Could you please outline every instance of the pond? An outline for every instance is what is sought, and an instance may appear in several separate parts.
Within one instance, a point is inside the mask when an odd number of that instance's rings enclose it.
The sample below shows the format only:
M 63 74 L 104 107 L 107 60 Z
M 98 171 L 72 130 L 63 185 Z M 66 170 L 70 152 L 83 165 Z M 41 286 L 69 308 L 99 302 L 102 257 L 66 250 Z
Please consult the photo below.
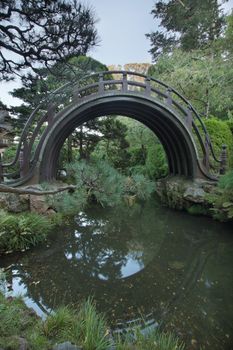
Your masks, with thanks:
M 147 329 L 160 326 L 165 331 L 172 331 L 186 342 L 188 349 L 225 349 L 232 349 L 233 339 L 233 230 L 232 225 L 219 223 L 205 217 L 192 217 L 185 213 L 173 211 L 162 207 L 154 200 L 142 205 L 138 204 L 131 208 L 124 207 L 109 209 L 94 207 L 80 213 L 63 228 L 51 235 L 45 246 L 39 247 L 27 252 L 1 258 L 0 267 L 7 269 L 8 291 L 14 294 L 22 293 L 26 303 L 42 316 L 62 305 L 75 304 L 92 295 L 99 311 L 105 312 L 113 329 L 117 331 L 131 326 L 132 322 L 143 316 Z

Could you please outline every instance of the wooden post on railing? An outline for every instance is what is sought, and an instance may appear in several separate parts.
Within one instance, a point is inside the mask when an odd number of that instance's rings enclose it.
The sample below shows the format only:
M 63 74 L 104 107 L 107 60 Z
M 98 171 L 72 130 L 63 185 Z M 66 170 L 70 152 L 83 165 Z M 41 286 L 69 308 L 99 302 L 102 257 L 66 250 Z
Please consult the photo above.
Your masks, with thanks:
M 166 91 L 167 97 L 166 98 L 166 102 L 170 107 L 172 104 L 172 97 L 171 92 L 172 94 L 172 89 L 170 88 L 169 87 Z
M 0 183 L 3 182 L 4 178 L 3 177 L 3 172 L 2 159 L 1 152 L 0 154 Z
M 51 125 L 53 121 L 54 116 L 56 111 L 56 105 L 54 103 L 50 103 L 52 104 L 49 104 L 47 112 L 47 119 L 48 125 Z
M 190 131 L 191 129 L 192 131 L 192 126 L 193 118 L 191 106 L 188 106 L 187 113 L 185 120 L 186 125 Z
M 222 145 L 222 150 L 220 156 L 220 171 L 219 169 L 220 175 L 222 175 L 226 173 L 227 165 L 227 147 L 226 145 Z
M 208 135 L 206 135 L 205 138 L 205 148 L 204 163 L 205 166 L 207 170 L 208 172 L 210 168 L 210 160 L 209 158 L 210 156 L 209 141 Z
M 98 92 L 99 94 L 103 94 L 104 92 L 104 84 L 103 77 L 103 73 L 100 73 L 99 75 L 99 79 Z
M 20 171 L 20 177 L 22 177 L 26 175 L 28 173 L 29 169 L 29 150 L 27 141 L 24 141 L 23 147 L 20 151 L 19 157 Z
M 149 77 L 146 77 L 145 82 L 146 85 L 145 92 L 146 95 L 149 96 L 151 95 L 151 82 L 150 84 L 151 80 Z
M 122 89 L 123 92 L 127 92 L 128 87 L 127 78 L 127 73 L 125 72 L 123 72 L 123 76 Z

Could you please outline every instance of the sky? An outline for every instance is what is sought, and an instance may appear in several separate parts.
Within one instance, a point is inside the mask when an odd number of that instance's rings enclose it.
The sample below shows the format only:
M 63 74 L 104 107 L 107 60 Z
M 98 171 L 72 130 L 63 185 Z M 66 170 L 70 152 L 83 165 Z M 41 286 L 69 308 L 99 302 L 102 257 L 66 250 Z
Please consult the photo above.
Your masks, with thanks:
M 88 4 L 94 7 L 99 21 L 97 24 L 97 28 L 101 39 L 100 45 L 92 51 L 92 56 L 103 63 L 108 65 L 113 64 L 140 63 L 151 63 L 151 57 L 148 52 L 150 48 L 150 42 L 145 36 L 145 34 L 155 30 L 156 23 L 153 17 L 150 13 L 153 7 L 155 0 L 89 0 Z
M 108 65 L 115 64 L 123 65 L 127 63 L 151 63 L 151 57 L 148 52 L 150 48 L 150 43 L 145 34 L 156 30 L 157 24 L 150 13 L 154 4 L 155 0 L 89 0 L 82 2 L 92 7 L 98 20 L 96 27 L 99 35 L 100 41 L 97 47 L 93 48 L 89 53 L 89 55 L 104 64 Z M 8 105 L 20 105 L 21 101 L 9 95 L 7 91 L 11 91 L 15 88 L 20 86 L 20 82 L 12 82 L 6 83 L 0 82 L 1 98 L 2 102 Z
M 106 65 L 123 65 L 127 63 L 151 63 L 151 56 L 148 52 L 150 48 L 150 41 L 145 37 L 145 33 L 149 33 L 158 29 L 158 23 L 150 13 L 156 0 L 83 0 L 82 2 L 87 5 L 92 7 L 98 19 L 96 26 L 100 39 L 98 46 L 89 51 L 89 55 Z M 9 95 L 7 91 L 11 91 L 15 88 L 20 86 L 20 83 L 14 82 L 5 83 L 1 82 L 0 87 L 1 92 L 0 97 L 3 102 L 8 105 L 20 105 L 21 101 Z M 224 10 L 229 13 L 233 6 L 233 0 L 229 0 L 224 6 Z

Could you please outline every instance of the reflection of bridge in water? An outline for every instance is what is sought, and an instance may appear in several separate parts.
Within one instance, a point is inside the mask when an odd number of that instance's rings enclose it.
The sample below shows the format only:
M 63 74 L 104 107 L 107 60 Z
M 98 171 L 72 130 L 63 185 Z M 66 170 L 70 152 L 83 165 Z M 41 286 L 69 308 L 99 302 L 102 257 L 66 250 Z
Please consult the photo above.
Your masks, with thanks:
M 194 178 L 215 179 L 211 172 L 210 160 L 214 162 L 221 162 L 215 157 L 208 133 L 202 120 L 188 101 L 176 91 L 160 81 L 138 73 L 121 71 L 108 71 L 90 75 L 78 82 L 71 82 L 51 93 L 48 98 L 34 110 L 25 126 L 21 136 L 15 158 L 12 162 L 5 164 L 0 162 L 0 182 L 6 180 L 7 184 L 14 186 L 51 180 L 56 177 L 57 163 L 60 150 L 66 139 L 76 128 L 85 122 L 94 118 L 104 116 L 118 115 L 130 117 L 141 122 L 149 128 L 156 134 L 163 146 L 167 156 L 170 175 L 177 175 Z M 13 166 L 19 170 L 13 172 L 9 169 Z M 223 152 L 223 164 L 225 153 Z

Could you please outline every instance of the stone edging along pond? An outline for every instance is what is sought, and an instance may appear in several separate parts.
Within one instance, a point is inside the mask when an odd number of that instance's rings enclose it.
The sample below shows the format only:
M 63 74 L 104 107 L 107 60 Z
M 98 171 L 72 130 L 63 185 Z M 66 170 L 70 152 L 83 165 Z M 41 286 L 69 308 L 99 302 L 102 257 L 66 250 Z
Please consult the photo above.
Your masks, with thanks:
M 230 199 L 225 197 L 225 192 L 221 189 L 215 183 L 199 179 L 194 181 L 183 178 L 173 176 L 161 179 L 156 182 L 156 192 L 163 204 L 171 208 L 179 210 L 184 210 L 193 215 L 202 215 L 207 216 L 222 222 L 233 221 L 233 197 Z
M 224 191 L 217 187 L 215 183 L 199 179 L 193 181 L 185 178 L 172 176 L 161 179 L 156 182 L 156 192 L 162 203 L 170 208 L 178 210 L 185 210 L 193 215 L 202 215 L 210 217 L 220 221 L 233 221 L 233 198 L 225 200 Z M 27 192 L 23 194 L 17 193 L 2 193 L 0 187 L 0 208 L 10 213 L 33 212 L 41 214 L 54 214 L 54 209 L 49 205 L 45 195 L 40 195 L 43 190 L 42 185 L 36 185 L 23 188 Z M 76 186 L 65 186 L 59 183 L 51 186 L 51 192 L 57 193 L 57 191 L 71 191 Z M 32 193 L 30 195 L 27 191 Z

